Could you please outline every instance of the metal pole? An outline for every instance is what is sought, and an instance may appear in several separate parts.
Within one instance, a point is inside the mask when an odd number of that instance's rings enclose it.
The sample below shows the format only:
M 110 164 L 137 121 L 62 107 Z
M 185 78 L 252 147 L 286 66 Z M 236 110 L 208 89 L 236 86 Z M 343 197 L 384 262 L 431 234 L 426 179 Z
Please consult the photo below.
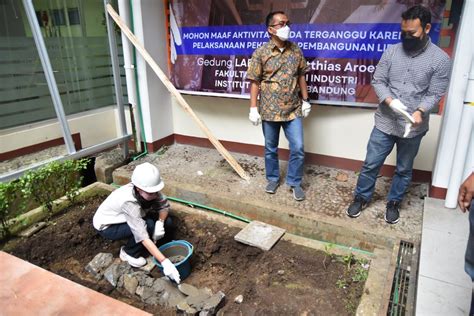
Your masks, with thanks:
M 113 22 L 110 18 L 106 7 L 110 0 L 104 0 L 104 10 L 106 18 L 110 52 L 112 61 L 112 66 L 116 99 L 118 107 L 119 120 L 121 132 L 121 136 L 127 135 L 126 125 L 125 118 L 123 100 L 122 101 L 123 96 L 121 86 L 120 74 L 119 69 L 119 64 L 117 50 L 116 41 L 114 31 L 115 33 Z M 123 156 L 124 158 L 128 157 L 128 146 L 127 142 L 123 142 Z
M 36 17 L 35 10 L 32 3 L 32 0 L 23 0 L 23 3 L 36 45 L 45 75 L 56 113 L 58 119 L 60 124 L 64 140 L 69 154 L 72 154 L 76 152 L 71 134 L 57 86 L 50 61 L 39 25 Z
M 77 159 L 89 156 L 96 153 L 112 148 L 116 146 L 121 143 L 127 142 L 132 138 L 130 134 L 108 141 L 80 150 L 74 154 L 61 156 L 52 158 L 32 165 L 25 168 L 20 169 L 4 174 L 0 175 L 0 182 L 6 182 L 11 181 L 20 177 L 27 171 L 34 170 L 42 167 L 54 161 L 58 161 L 58 162 L 70 159 Z

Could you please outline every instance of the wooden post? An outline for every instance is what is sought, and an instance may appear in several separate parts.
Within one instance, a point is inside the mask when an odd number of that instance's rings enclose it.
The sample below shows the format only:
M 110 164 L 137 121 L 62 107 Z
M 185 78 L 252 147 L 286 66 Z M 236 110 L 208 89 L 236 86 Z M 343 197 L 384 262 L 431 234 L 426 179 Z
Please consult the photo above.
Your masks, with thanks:
M 233 157 L 213 135 L 207 127 L 197 116 L 178 90 L 174 86 L 151 56 L 127 26 L 110 4 L 107 4 L 107 11 L 120 28 L 146 61 L 169 91 L 177 100 L 180 106 L 190 115 L 214 146 L 238 174 L 241 177 L 246 180 L 249 180 L 249 176 Z

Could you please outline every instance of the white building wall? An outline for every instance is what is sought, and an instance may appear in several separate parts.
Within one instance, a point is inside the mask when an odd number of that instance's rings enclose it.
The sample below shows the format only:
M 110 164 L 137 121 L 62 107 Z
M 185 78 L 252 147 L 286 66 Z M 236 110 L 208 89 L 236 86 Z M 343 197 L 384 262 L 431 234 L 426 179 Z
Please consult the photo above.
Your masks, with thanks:
M 144 123 L 146 139 L 147 143 L 151 143 L 167 136 L 173 134 L 173 127 L 171 101 L 171 97 L 168 91 L 151 68 L 147 64 L 137 51 L 137 59 L 139 91 Z M 167 48 L 164 7 L 163 1 L 133 1 L 133 14 L 135 34 L 148 52 L 164 72 L 168 73 L 167 58 Z
M 305 144 L 305 152 L 356 160 L 365 160 L 367 140 L 374 125 L 373 115 L 375 110 L 358 109 L 327 106 L 314 106 L 310 115 L 304 122 Z M 263 138 L 261 126 L 254 127 L 248 119 L 249 100 L 212 97 L 188 96 L 184 97 L 196 113 L 206 124 L 216 137 L 221 140 L 230 141 L 263 146 Z M 415 169 L 431 171 L 436 150 L 438 136 L 441 117 L 437 115 L 431 115 L 430 130 L 424 138 L 418 155 L 415 161 Z M 194 137 L 205 137 L 190 117 L 176 105 L 173 110 L 174 133 Z M 288 144 L 282 131 L 280 139 L 280 148 L 288 149 Z M 395 149 L 385 162 L 389 165 L 395 165 Z
M 305 152 L 356 160 L 364 160 L 367 142 L 373 125 L 373 110 L 358 109 L 328 106 L 314 106 L 311 114 L 305 121 Z M 147 142 L 151 143 L 173 134 L 177 134 L 195 137 L 205 137 L 198 127 L 188 114 L 184 112 L 144 60 L 137 54 L 139 89 Z M 193 96 L 187 95 L 185 99 L 218 139 L 254 145 L 263 145 L 261 126 L 255 127 L 248 121 L 248 100 L 215 97 Z M 168 59 L 165 26 L 164 5 L 162 1 L 143 1 L 135 0 L 133 4 L 135 34 L 165 73 L 168 73 L 167 63 Z M 70 122 L 73 133 L 80 132 L 83 146 L 85 147 L 114 138 L 119 134 L 114 119 L 114 111 L 110 110 L 76 118 Z M 53 129 L 48 125 L 33 129 L 29 129 L 9 135 L 0 135 L 3 152 L 27 146 L 50 139 L 61 137 L 59 128 Z M 430 130 L 424 139 L 414 165 L 415 169 L 432 171 L 440 127 L 441 117 L 437 115 L 431 115 L 431 123 Z M 386 164 L 395 166 L 395 156 L 393 152 L 386 160 Z M 288 148 L 287 141 L 282 133 L 280 144 L 280 148 Z

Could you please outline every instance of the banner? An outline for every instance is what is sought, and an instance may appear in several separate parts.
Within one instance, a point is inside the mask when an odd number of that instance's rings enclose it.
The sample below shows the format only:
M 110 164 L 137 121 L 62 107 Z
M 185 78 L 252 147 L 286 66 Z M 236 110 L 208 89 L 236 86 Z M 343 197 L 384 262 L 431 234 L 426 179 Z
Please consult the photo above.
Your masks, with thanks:
M 292 22 L 290 40 L 296 43 L 302 50 L 309 66 L 309 71 L 306 76 L 310 98 L 318 103 L 351 106 L 375 107 L 378 102 L 370 83 L 377 64 L 384 50 L 390 45 L 400 42 L 400 29 L 401 13 L 411 6 L 407 1 L 384 0 L 377 4 L 374 0 L 290 1 L 281 0 L 276 2 Z M 170 78 L 174 85 L 184 93 L 213 95 L 248 98 L 249 94 L 250 82 L 245 78 L 251 55 L 261 45 L 269 41 L 269 36 L 264 21 L 267 14 L 263 5 L 252 4 L 248 1 L 174 0 L 169 2 L 169 18 Z M 434 43 L 439 43 L 442 16 L 444 9 L 444 1 L 429 1 L 432 14 L 432 29 L 429 34 Z

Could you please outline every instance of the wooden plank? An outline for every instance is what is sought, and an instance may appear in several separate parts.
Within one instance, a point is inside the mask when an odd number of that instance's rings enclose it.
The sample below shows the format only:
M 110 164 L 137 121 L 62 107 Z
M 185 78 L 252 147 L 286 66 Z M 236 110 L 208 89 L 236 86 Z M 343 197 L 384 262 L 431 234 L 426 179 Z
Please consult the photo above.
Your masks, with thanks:
M 187 102 L 180 93 L 174 86 L 144 47 L 126 25 L 110 4 L 107 4 L 107 11 L 123 32 L 136 48 L 172 95 L 177 99 L 178 103 L 193 119 L 215 147 L 239 175 L 244 179 L 249 180 L 249 176 L 233 157 L 213 135 L 204 123 L 197 116 Z

